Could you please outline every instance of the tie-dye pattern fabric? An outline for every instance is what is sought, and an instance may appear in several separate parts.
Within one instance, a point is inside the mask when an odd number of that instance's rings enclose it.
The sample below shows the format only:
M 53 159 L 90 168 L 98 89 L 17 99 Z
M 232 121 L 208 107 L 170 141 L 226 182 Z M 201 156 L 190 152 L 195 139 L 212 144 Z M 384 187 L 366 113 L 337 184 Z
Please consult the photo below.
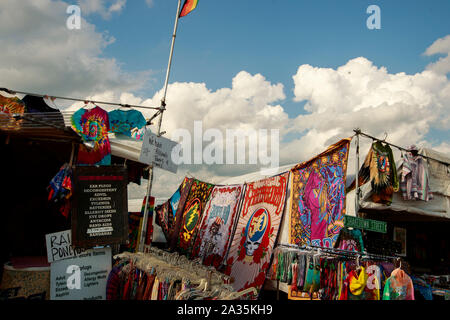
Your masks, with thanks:
M 337 239 L 339 232 L 344 225 L 346 172 L 347 168 L 348 152 L 351 139 L 344 139 L 331 146 L 324 152 L 312 159 L 296 166 L 291 170 L 293 175 L 291 192 L 290 229 L 290 242 L 299 245 L 307 245 L 311 244 L 320 246 L 333 247 Z
M 111 149 L 108 137 L 109 123 L 108 113 L 104 110 L 97 106 L 92 109 L 86 109 L 82 108 L 80 109 L 72 115 L 72 127 L 82 138 L 86 142 L 93 142 L 94 146 L 92 150 L 87 148 L 85 145 L 80 145 L 77 160 L 77 164 L 82 165 L 111 165 Z
M 283 215 L 286 199 L 287 184 L 289 179 L 289 171 L 280 175 L 247 184 L 244 198 L 241 206 L 240 215 L 226 261 L 226 265 L 225 274 L 229 275 L 235 279 L 232 285 L 235 291 L 240 291 L 252 287 L 256 288 L 259 291 L 264 283 L 271 259 L 274 244 L 278 235 L 279 229 Z

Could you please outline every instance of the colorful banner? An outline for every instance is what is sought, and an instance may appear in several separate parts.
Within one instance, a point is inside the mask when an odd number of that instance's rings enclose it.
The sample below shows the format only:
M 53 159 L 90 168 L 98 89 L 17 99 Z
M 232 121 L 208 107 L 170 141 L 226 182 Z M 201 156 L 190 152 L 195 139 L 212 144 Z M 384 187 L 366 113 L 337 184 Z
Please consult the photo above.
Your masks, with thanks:
M 291 170 L 293 175 L 291 192 L 290 229 L 290 243 L 300 245 L 314 245 L 328 247 L 333 247 L 337 239 L 339 232 L 344 225 L 346 173 L 347 168 L 348 154 L 351 138 L 346 138 L 331 146 L 324 152 L 312 159 L 296 166 Z
M 192 183 L 194 179 L 185 177 L 183 181 L 177 190 L 170 199 L 163 204 L 158 206 L 155 210 L 156 214 L 155 219 L 156 222 L 161 228 L 169 246 L 172 248 L 176 245 L 176 241 L 178 240 L 179 228 L 178 218 L 182 215 L 187 196 L 188 196 Z
M 195 241 L 192 253 L 193 259 L 198 257 L 202 260 L 203 264 L 208 266 L 212 265 L 217 269 L 221 266 L 229 247 L 235 222 L 239 216 L 239 205 L 244 185 L 236 185 L 234 186 L 215 186 L 211 193 L 210 199 L 206 205 L 198 235 Z
M 180 217 L 179 233 L 176 250 L 185 255 L 190 256 L 192 251 L 194 242 L 197 234 L 202 217 L 204 209 L 214 185 L 196 180 L 194 180 L 189 193 L 187 197 L 183 212 L 181 216 L 176 218 L 178 220 Z
M 289 177 L 289 171 L 280 175 L 251 183 L 246 186 L 245 196 L 241 208 L 240 215 L 230 249 L 226 261 L 227 266 L 224 272 L 234 278 L 232 285 L 237 292 L 252 287 L 256 288 L 259 291 L 264 283 L 269 266 L 274 244 L 276 240 L 284 211 L 287 185 Z

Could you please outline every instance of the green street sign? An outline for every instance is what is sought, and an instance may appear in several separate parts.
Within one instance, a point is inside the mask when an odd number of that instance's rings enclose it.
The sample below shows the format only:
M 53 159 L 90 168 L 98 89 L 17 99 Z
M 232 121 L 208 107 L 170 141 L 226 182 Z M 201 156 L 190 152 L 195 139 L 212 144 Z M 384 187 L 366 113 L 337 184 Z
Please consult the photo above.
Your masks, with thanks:
M 386 222 L 368 219 L 358 218 L 360 217 L 349 216 L 345 215 L 344 218 L 344 226 L 353 228 L 358 229 L 363 229 L 369 231 L 377 232 L 382 233 L 387 233 L 387 224 Z

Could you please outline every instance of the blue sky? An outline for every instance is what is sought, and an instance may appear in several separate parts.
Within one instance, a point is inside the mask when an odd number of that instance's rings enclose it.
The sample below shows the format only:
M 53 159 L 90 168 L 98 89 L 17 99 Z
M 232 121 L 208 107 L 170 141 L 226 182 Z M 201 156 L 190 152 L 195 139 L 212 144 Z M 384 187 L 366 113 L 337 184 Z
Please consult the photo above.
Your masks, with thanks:
M 298 66 L 305 63 L 320 67 L 336 68 L 352 58 L 363 56 L 373 61 L 375 65 L 387 67 L 390 73 L 405 72 L 410 74 L 421 71 L 433 58 L 422 55 L 427 47 L 450 32 L 450 21 L 447 16 L 450 11 L 450 1 L 444 0 L 422 1 L 372 1 L 350 0 L 343 1 L 329 0 L 313 1 L 291 0 L 234 0 L 228 1 L 200 0 L 197 8 L 189 15 L 180 19 L 170 82 L 206 82 L 209 89 L 231 86 L 231 78 L 243 69 L 251 73 L 262 73 L 270 82 L 280 82 L 284 84 L 287 98 L 283 103 L 290 116 L 299 113 L 298 103 L 292 103 L 293 76 Z M 148 90 L 157 90 L 163 87 L 177 0 L 158 1 L 150 8 L 142 1 L 129 1 L 123 11 L 109 20 L 100 19 L 98 15 L 91 15 L 86 19 L 102 31 L 106 31 L 117 40 L 106 48 L 103 55 L 119 59 L 126 71 L 153 70 L 156 81 L 151 83 Z M 377 4 L 381 10 L 382 30 L 369 30 L 366 26 L 367 15 L 366 10 L 370 4 Z

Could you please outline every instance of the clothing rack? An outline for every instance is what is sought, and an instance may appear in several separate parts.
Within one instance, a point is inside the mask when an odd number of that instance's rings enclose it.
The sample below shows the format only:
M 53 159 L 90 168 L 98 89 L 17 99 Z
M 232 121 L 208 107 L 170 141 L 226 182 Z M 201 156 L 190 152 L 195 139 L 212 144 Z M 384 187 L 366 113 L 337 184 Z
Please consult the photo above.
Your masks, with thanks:
M 359 129 L 354 129 L 353 131 L 358 135 L 364 136 L 373 140 L 374 140 L 385 143 L 398 149 L 401 151 L 409 152 L 410 150 L 407 149 L 389 142 L 385 141 L 386 137 L 385 139 L 380 139 L 372 136 L 368 134 L 363 132 Z M 423 155 L 420 155 L 421 157 L 429 159 L 448 165 L 450 165 L 450 163 L 440 160 L 427 156 Z
M 300 245 L 302 246 L 291 244 L 279 244 L 278 247 L 284 247 L 297 249 L 302 250 L 311 250 L 318 249 L 326 253 L 334 254 L 339 255 L 345 256 L 353 258 L 357 258 L 358 256 L 364 258 L 372 258 L 378 260 L 397 260 L 401 257 L 375 254 L 364 252 L 351 251 L 342 249 L 325 247 L 313 245 Z

